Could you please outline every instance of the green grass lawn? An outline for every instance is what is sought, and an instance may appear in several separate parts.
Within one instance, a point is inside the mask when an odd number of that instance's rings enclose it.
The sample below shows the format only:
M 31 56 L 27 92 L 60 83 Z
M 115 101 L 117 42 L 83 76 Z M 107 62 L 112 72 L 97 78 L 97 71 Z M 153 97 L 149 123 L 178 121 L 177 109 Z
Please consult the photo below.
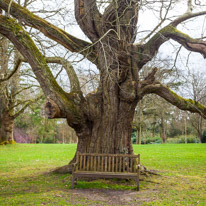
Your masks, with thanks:
M 76 144 L 65 145 L 55 144 L 16 144 L 12 145 L 0 146 L 0 206 L 15 205 L 120 205 L 118 204 L 111 204 L 103 199 L 93 198 L 87 197 L 86 193 L 96 192 L 95 194 L 105 191 L 108 195 L 114 191 L 123 191 L 123 195 L 131 190 L 134 198 L 123 205 L 137 205 L 136 200 L 142 205 L 202 205 L 206 206 L 206 144 L 176 144 L 154 145 L 134 145 L 134 153 L 141 153 L 141 163 L 149 169 L 153 169 L 159 171 L 162 176 L 155 176 L 141 177 L 140 188 L 140 192 L 135 192 L 135 182 L 131 182 L 114 180 L 97 180 L 88 182 L 79 180 L 75 190 L 71 190 L 71 175 L 61 175 L 48 172 L 55 168 L 67 164 L 72 158 L 75 152 Z

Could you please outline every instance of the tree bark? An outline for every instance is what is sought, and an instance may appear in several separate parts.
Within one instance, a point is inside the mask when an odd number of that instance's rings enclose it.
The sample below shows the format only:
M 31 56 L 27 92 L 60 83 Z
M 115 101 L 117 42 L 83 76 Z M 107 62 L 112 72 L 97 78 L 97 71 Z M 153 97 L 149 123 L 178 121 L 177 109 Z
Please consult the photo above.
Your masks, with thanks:
M 14 124 L 14 120 L 9 114 L 9 112 L 5 112 L 1 115 L 0 120 L 0 145 L 9 144 L 14 144 L 15 142 L 13 136 Z
M 203 120 L 202 116 L 198 115 L 198 136 L 200 140 L 201 144 L 202 142 L 203 128 Z
M 141 124 L 137 131 L 137 134 L 136 137 L 137 135 L 136 144 L 141 144 L 141 143 L 142 129 Z
M 166 134 L 165 121 L 163 115 L 165 114 L 161 113 L 161 135 L 162 141 L 165 145 L 166 141 Z

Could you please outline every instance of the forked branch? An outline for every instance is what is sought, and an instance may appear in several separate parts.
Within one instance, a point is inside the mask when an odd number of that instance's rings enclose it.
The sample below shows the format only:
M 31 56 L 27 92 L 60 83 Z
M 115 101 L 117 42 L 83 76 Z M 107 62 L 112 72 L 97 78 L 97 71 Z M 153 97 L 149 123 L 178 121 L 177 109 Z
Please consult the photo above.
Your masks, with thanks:
M 206 119 L 206 106 L 203 105 L 190 99 L 186 99 L 178 95 L 166 86 L 156 81 L 156 82 L 150 85 L 145 86 L 142 90 L 142 94 L 144 95 L 153 93 L 163 98 L 167 101 L 179 108 L 179 109 L 189 111 L 193 113 L 199 113 L 202 117 Z
M 23 107 L 19 110 L 15 112 L 16 113 L 12 115 L 12 118 L 15 119 L 16 118 L 21 114 L 30 106 L 34 103 L 41 99 L 43 96 L 44 95 L 40 95 L 40 96 L 34 99 L 27 101 L 27 103 L 23 105 Z
M 17 72 L 20 67 L 22 62 L 21 59 L 18 59 L 15 64 L 14 67 L 11 72 L 7 75 L 0 78 L 0 83 L 8 80 Z

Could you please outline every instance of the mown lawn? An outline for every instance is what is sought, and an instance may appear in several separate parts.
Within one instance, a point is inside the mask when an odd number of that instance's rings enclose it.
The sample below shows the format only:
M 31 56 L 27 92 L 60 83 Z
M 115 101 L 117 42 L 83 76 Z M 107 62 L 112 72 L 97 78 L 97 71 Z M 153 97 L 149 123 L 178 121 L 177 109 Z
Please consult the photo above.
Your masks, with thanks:
M 141 153 L 141 163 L 149 169 L 157 170 L 162 176 L 155 176 L 141 177 L 140 191 L 135 193 L 135 182 L 111 180 L 98 180 L 87 182 L 79 180 L 75 190 L 70 190 L 71 184 L 71 175 L 62 175 L 50 173 L 53 168 L 67 164 L 74 154 L 76 147 L 74 144 L 67 145 L 37 144 L 17 144 L 15 145 L 0 146 L 0 206 L 15 205 L 103 205 L 172 205 L 206 205 L 206 144 L 177 144 L 155 145 L 134 145 L 134 153 Z M 133 197 L 124 201 L 114 202 L 111 194 L 118 194 L 118 191 L 121 191 L 121 196 L 131 193 Z M 97 195 L 103 192 L 107 194 L 104 199 Z M 110 194 L 111 204 L 107 199 Z

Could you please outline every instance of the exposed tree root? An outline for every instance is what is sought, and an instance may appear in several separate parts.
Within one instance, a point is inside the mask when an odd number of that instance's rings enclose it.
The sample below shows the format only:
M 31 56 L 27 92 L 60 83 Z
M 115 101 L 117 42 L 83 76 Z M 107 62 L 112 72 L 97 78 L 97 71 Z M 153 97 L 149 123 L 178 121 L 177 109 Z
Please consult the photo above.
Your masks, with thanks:
M 156 172 L 158 171 L 152 170 L 148 170 L 145 166 L 141 165 L 140 170 L 141 175 L 149 176 L 150 175 L 155 175 L 162 176 L 158 173 Z
M 56 168 L 53 170 L 51 171 L 58 174 L 68 174 L 66 173 L 71 174 L 72 172 L 72 166 L 73 165 L 69 164 L 61 167 Z
M 1 145 L 13 144 L 17 143 L 13 140 L 7 140 L 9 141 L 4 141 L 0 142 L 0 146 Z

